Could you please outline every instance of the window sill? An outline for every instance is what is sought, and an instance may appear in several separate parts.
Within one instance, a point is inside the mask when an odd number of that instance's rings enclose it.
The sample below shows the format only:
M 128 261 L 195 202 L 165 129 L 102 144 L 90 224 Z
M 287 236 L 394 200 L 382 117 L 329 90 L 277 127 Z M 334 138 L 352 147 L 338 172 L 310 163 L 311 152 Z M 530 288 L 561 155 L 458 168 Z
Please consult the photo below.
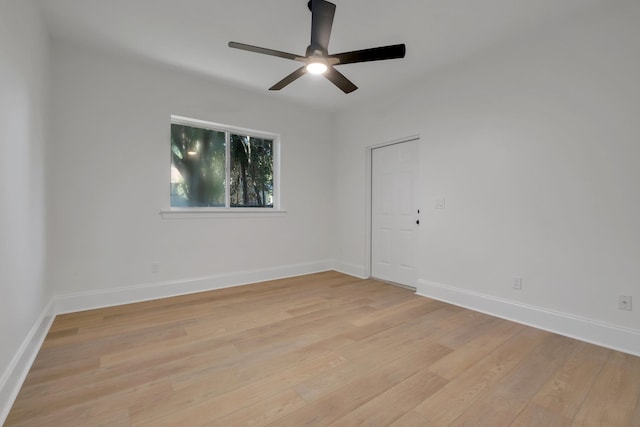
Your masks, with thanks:
M 197 219 L 220 218 L 254 218 L 277 217 L 285 217 L 288 211 L 269 208 L 227 208 L 209 209 L 203 208 L 199 209 L 179 208 L 173 208 L 171 209 L 164 209 L 160 210 L 160 216 L 164 219 Z

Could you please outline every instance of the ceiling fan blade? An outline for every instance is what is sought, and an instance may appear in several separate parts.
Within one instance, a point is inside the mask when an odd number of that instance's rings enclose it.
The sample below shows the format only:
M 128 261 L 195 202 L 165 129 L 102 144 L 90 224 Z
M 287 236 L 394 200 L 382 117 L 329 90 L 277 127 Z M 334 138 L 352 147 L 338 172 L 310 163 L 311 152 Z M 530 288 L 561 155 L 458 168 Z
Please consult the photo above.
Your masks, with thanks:
M 406 50 L 405 44 L 393 45 L 373 48 L 330 55 L 329 58 L 334 58 L 339 60 L 339 64 L 346 64 L 363 62 L 383 60 L 403 58 L 405 56 Z
M 288 59 L 300 61 L 305 62 L 306 58 L 296 55 L 289 53 L 266 48 L 259 47 L 251 45 L 230 41 L 228 44 L 229 47 L 243 50 L 263 54 Z
M 321 50 L 326 56 L 328 48 L 333 22 L 336 6 L 334 4 L 324 0 L 311 0 L 312 19 L 311 36 L 311 53 L 316 50 Z
M 325 77 L 333 83 L 345 93 L 350 93 L 359 88 L 354 84 L 342 74 L 338 71 L 332 67 L 329 67 L 325 74 L 324 73 Z
M 307 73 L 306 66 L 303 66 L 293 72 L 271 87 L 269 90 L 280 90 Z

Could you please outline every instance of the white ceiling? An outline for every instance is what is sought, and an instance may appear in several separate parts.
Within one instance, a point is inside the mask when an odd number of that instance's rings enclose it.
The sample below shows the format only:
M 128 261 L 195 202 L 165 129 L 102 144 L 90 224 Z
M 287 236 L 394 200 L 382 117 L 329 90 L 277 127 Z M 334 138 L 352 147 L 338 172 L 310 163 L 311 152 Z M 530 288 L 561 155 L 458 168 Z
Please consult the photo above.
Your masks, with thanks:
M 208 75 L 214 78 L 267 93 L 269 87 L 297 68 L 300 64 L 288 60 L 232 49 L 226 45 L 230 40 L 303 55 L 309 42 L 311 19 L 305 0 L 40 0 L 46 22 L 54 38 L 135 55 Z M 405 81 L 411 80 L 497 44 L 509 43 L 566 20 L 577 14 L 605 4 L 606 0 L 333 0 L 337 5 L 329 51 L 335 53 L 397 43 L 407 43 L 407 54 L 405 59 L 340 66 L 340 70 L 360 88 L 347 96 L 322 77 L 306 75 L 279 92 L 269 92 L 269 96 L 307 103 L 326 109 L 335 109 L 352 104 Z

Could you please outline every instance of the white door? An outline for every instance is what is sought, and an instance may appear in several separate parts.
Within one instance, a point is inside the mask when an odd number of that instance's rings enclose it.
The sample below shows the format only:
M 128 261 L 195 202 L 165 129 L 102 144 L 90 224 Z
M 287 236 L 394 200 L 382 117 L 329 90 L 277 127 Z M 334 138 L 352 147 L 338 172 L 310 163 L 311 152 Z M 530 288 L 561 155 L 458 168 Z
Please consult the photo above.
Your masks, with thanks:
M 418 246 L 419 208 L 417 204 L 418 190 L 419 139 L 372 149 L 371 182 L 372 187 L 371 202 L 372 207 L 371 218 L 371 277 L 414 287 L 417 283 L 417 270 L 416 265 Z

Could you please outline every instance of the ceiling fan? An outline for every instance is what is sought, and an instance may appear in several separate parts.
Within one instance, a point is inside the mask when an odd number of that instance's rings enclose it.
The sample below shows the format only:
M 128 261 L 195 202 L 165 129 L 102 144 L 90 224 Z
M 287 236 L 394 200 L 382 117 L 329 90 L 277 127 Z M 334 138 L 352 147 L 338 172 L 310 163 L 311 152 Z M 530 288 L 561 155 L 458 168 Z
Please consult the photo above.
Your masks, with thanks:
M 305 57 L 289 53 L 236 42 L 228 42 L 229 47 L 297 61 L 305 64 L 268 89 L 271 90 L 280 90 L 308 72 L 314 74 L 322 74 L 345 93 L 350 93 L 357 89 L 356 85 L 333 67 L 353 63 L 403 58 L 406 51 L 405 44 L 399 44 L 329 55 L 328 48 L 336 5 L 324 0 L 309 0 L 308 6 L 312 13 L 311 42 L 307 48 Z

